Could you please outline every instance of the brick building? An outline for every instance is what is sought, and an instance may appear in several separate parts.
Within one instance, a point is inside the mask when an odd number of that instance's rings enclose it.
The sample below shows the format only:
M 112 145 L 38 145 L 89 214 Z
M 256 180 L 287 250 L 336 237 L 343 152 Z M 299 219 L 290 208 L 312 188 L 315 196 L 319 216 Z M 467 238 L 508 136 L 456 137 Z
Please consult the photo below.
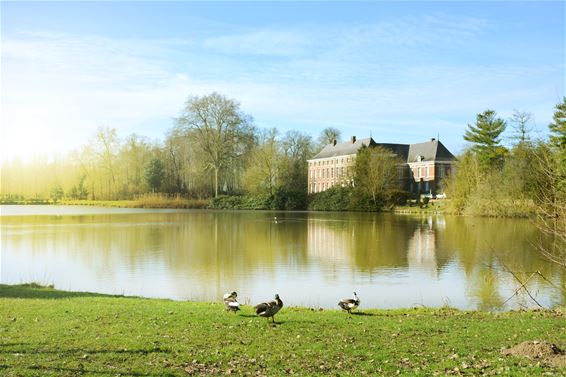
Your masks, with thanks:
M 438 194 L 441 190 L 441 182 L 444 177 L 451 174 L 455 158 L 453 154 L 439 141 L 434 138 L 422 143 L 410 144 L 377 143 L 371 138 L 357 140 L 355 136 L 348 141 L 340 143 L 334 142 L 326 145 L 318 154 L 308 161 L 308 193 L 315 193 L 324 191 L 336 185 L 351 185 L 353 181 L 353 172 L 355 159 L 358 152 L 362 147 L 372 147 L 379 146 L 390 151 L 401 158 L 403 163 L 399 168 L 399 188 L 416 194 L 425 193 Z

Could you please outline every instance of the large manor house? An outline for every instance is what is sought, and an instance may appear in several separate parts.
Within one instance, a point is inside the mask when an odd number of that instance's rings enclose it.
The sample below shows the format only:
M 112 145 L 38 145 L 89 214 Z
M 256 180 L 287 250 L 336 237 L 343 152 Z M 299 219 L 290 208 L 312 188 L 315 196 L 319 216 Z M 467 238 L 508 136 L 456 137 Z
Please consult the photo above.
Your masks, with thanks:
M 430 194 L 434 195 L 441 192 L 441 182 L 444 177 L 451 174 L 456 157 L 438 140 L 433 138 L 425 142 L 414 144 L 400 144 L 376 143 L 372 138 L 358 139 L 354 136 L 349 141 L 340 143 L 334 141 L 323 148 L 318 154 L 308 161 L 308 193 L 315 193 L 324 191 L 336 185 L 342 185 L 351 184 L 351 178 L 353 174 L 354 162 L 358 151 L 363 147 L 369 148 L 378 146 L 387 150 L 399 157 L 403 163 L 398 166 L 399 188 L 417 194 Z

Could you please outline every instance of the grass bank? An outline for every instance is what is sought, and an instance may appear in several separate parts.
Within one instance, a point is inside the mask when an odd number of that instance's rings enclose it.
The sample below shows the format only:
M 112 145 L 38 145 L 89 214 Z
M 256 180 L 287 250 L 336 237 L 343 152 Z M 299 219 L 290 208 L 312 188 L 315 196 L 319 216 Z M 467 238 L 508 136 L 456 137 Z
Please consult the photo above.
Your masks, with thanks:
M 396 213 L 413 214 L 423 214 L 427 215 L 432 214 L 445 214 L 450 213 L 449 208 L 449 199 L 441 199 L 437 200 L 431 200 L 425 204 L 419 204 L 414 201 L 410 201 L 410 203 L 406 205 L 398 205 L 393 207 L 392 212 Z
M 132 200 L 64 200 L 59 202 L 58 204 L 65 205 L 86 205 L 112 207 L 131 208 L 159 208 L 182 209 L 198 209 L 207 208 L 209 204 L 209 201 L 204 199 L 187 199 L 180 196 L 170 196 L 158 194 L 146 194 Z
M 307 308 L 283 308 L 275 319 L 280 323 L 272 327 L 265 319 L 254 316 L 250 307 L 246 307 L 238 314 L 226 313 L 220 303 L 180 302 L 60 291 L 32 286 L 0 286 L 0 376 L 50 376 L 103 375 L 140 376 L 234 375 L 403 375 L 408 376 L 500 374 L 518 376 L 549 375 L 564 375 L 566 370 L 537 360 L 502 355 L 501 350 L 527 340 L 544 339 L 566 349 L 566 316 L 559 311 L 510 312 L 500 313 L 468 312 L 445 309 L 365 310 L 351 316 L 337 310 L 311 310 Z

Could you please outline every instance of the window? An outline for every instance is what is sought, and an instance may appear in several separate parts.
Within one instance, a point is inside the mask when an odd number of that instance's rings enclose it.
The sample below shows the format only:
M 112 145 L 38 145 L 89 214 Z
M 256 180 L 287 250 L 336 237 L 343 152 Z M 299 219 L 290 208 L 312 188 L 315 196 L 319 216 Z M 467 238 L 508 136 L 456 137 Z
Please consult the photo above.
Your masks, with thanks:
M 429 169 L 428 165 L 425 169 L 425 177 L 428 178 L 429 176 Z

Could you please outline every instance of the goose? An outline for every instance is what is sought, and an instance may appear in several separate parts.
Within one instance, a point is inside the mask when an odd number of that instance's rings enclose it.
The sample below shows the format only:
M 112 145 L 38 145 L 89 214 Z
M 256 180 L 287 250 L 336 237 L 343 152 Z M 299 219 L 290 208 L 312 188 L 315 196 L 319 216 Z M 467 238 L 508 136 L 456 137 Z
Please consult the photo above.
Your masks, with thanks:
M 274 315 L 283 307 L 283 303 L 280 298 L 278 294 L 275 294 L 275 300 L 273 301 L 257 304 L 254 308 L 257 315 L 268 318 L 271 317 L 274 323 L 275 323 L 274 319 Z
M 348 311 L 349 314 L 351 314 L 351 310 L 355 309 L 359 306 L 360 302 L 360 301 L 356 293 L 357 292 L 353 292 L 354 298 L 346 298 L 339 301 L 338 306 L 339 306 L 344 310 Z
M 223 297 L 224 304 L 227 311 L 231 311 L 235 312 L 240 310 L 240 305 L 237 300 L 237 295 L 236 291 L 231 293 L 226 293 Z

